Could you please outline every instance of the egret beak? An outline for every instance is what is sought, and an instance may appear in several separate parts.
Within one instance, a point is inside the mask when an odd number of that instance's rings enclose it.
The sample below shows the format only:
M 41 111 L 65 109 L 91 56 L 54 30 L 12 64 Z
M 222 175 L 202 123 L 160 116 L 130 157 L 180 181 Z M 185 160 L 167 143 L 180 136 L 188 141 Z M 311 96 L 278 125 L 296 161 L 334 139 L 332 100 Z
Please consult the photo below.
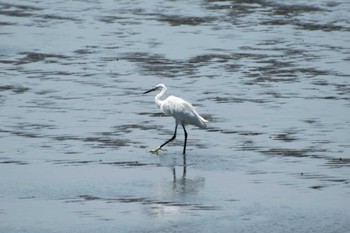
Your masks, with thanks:
M 147 94 L 148 93 L 156 90 L 158 88 L 154 87 L 156 88 L 153 88 L 143 93 L 143 94 Z

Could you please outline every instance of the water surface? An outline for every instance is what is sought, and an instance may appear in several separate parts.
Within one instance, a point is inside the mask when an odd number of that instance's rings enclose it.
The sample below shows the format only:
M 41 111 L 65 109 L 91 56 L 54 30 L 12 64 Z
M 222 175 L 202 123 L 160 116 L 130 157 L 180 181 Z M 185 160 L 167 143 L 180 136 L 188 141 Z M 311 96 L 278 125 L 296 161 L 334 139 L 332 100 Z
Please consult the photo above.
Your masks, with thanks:
M 350 46 L 350 4 L 345 1 L 143 1 L 64 1 L 53 3 L 49 1 L 4 1 L 0 2 L 0 199 L 0 230 L 7 232 L 97 232 L 349 232 L 350 117 Z M 160 113 L 153 101 L 154 96 L 141 94 L 159 83 L 165 83 L 170 93 L 188 99 L 209 122 L 206 130 L 188 126 L 189 138 L 186 157 L 182 155 L 183 133 L 179 127 L 177 139 L 157 155 L 147 153 L 147 149 L 154 148 L 172 136 L 175 120 Z

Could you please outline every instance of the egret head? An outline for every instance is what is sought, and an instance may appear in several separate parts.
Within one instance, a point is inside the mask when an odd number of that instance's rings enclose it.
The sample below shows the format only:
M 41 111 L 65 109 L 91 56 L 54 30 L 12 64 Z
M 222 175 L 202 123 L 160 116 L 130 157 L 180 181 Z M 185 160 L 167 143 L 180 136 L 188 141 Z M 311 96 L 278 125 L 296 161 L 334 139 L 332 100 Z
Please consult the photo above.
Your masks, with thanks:
M 146 94 L 153 91 L 166 89 L 166 86 L 163 84 L 159 84 L 157 85 L 153 88 L 143 93 L 144 94 Z

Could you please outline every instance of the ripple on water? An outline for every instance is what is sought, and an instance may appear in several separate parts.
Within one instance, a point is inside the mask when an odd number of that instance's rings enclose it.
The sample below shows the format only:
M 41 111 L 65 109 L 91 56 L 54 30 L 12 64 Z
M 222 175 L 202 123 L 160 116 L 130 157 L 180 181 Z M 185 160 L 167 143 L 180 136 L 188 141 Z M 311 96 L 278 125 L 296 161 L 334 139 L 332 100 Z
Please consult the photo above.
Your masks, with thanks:
M 60 63 L 65 60 L 67 61 L 69 58 L 69 57 L 65 55 L 51 54 L 46 53 L 30 52 L 23 52 L 18 54 L 23 55 L 25 56 L 23 57 L 18 59 L 16 63 L 16 65 L 20 65 L 37 62 L 43 61 L 46 63 Z
M 110 197 L 112 198 L 94 196 L 86 194 L 81 195 L 77 197 L 79 198 L 64 201 L 67 203 L 69 203 L 96 201 L 103 201 L 107 203 L 112 203 L 116 202 L 123 203 L 138 203 L 144 205 L 150 206 L 153 210 L 165 207 L 179 207 L 194 211 L 210 211 L 221 210 L 221 207 L 213 205 L 208 205 L 195 203 L 185 202 L 178 202 L 162 200 L 158 200 L 144 197 L 124 196 L 118 197 Z
M 22 94 L 30 90 L 30 88 L 17 85 L 4 85 L 0 86 L 0 92 L 5 91 L 11 91 L 16 94 Z

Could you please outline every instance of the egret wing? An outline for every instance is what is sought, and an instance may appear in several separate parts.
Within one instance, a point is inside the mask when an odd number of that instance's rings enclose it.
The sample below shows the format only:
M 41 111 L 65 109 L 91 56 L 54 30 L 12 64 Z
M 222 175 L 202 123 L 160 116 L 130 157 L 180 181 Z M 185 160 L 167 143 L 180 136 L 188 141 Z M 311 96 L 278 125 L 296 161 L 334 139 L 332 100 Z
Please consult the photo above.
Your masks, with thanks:
M 208 122 L 198 114 L 193 106 L 188 102 L 178 97 L 173 96 L 169 96 L 166 100 L 164 100 L 162 105 L 161 107 L 163 112 L 168 115 L 172 115 L 179 123 L 186 124 L 192 124 L 202 128 L 205 128 L 206 126 L 205 122 Z

